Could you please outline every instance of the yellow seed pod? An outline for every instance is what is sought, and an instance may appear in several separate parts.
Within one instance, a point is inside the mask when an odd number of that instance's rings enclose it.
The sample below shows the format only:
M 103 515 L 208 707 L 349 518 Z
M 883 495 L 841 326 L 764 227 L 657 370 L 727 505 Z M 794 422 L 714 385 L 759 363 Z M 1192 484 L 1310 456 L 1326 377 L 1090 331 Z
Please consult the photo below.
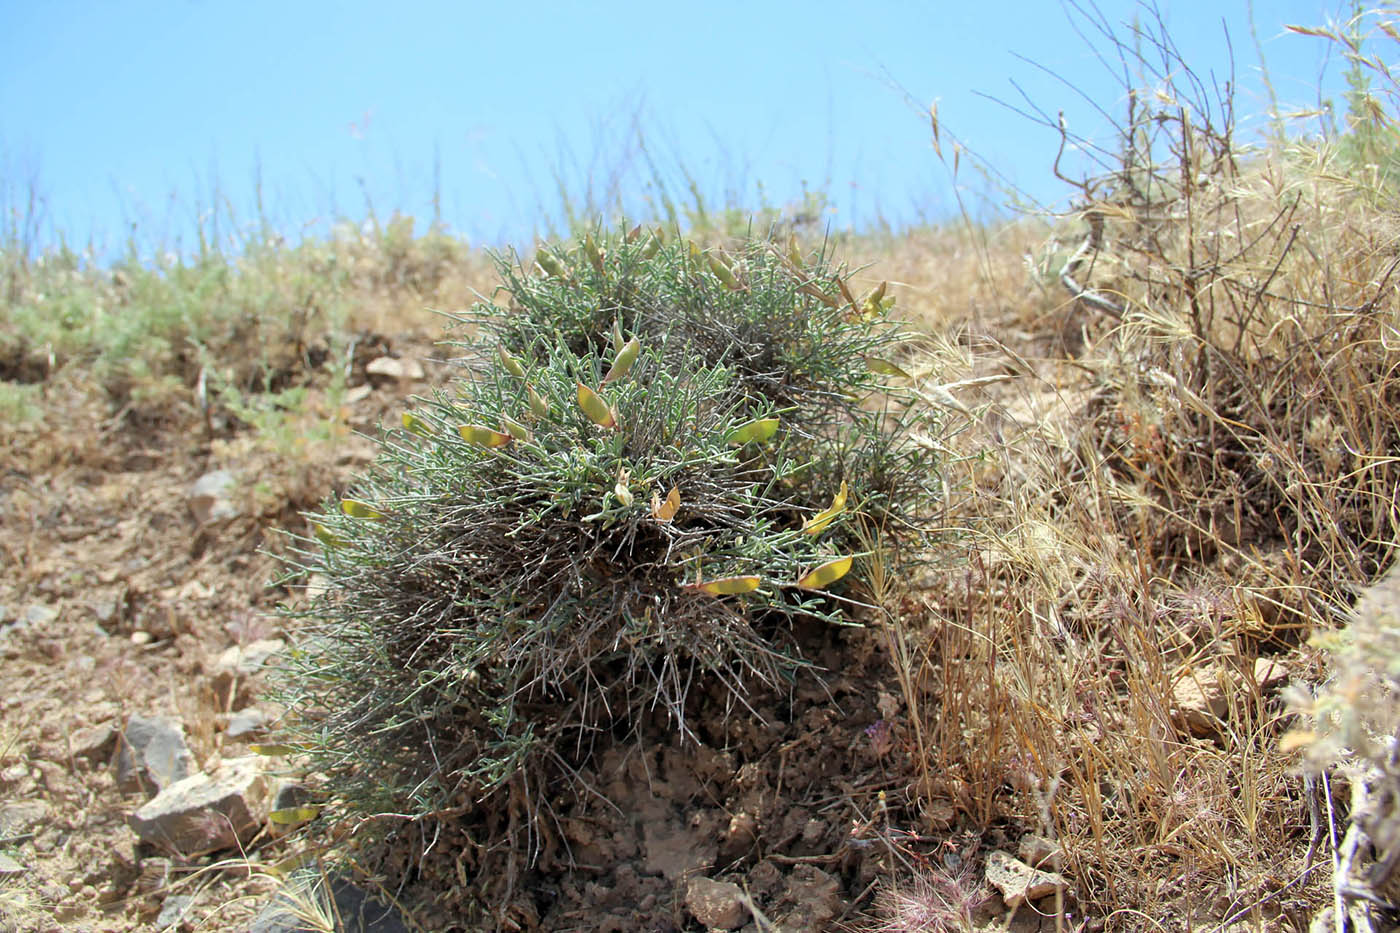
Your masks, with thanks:
M 742 286 L 731 268 L 716 253 L 707 253 L 706 257 L 711 270 L 724 285 L 732 290 L 741 290 Z
M 738 446 L 749 443 L 766 441 L 776 433 L 780 422 L 777 417 L 752 420 L 737 427 L 728 435 L 727 442 L 730 446 Z
M 315 818 L 319 815 L 320 809 L 313 807 L 291 807 L 268 811 L 268 821 L 278 825 L 290 825 L 305 822 Z
M 844 510 L 848 492 L 846 483 L 843 479 L 838 493 L 834 497 L 832 504 L 829 508 L 819 513 L 804 523 L 803 530 L 807 535 L 815 535 L 824 530 Z
M 253 744 L 248 747 L 255 754 L 268 757 L 279 757 L 295 755 L 307 750 L 304 746 L 293 744 Z
M 404 428 L 410 432 L 416 435 L 425 437 L 430 436 L 434 433 L 432 429 L 424 420 L 409 412 L 403 412 L 401 416 L 401 422 Z
M 804 575 L 797 582 L 797 586 L 806 589 L 821 589 L 842 578 L 851 568 L 853 557 L 848 556 L 828 561 Z
M 384 513 L 361 501 L 347 498 L 341 501 L 341 508 L 343 513 L 350 517 L 370 519 L 384 519 Z
M 860 301 L 860 315 L 863 320 L 872 320 L 882 315 L 884 311 L 884 302 L 888 285 L 887 281 L 883 281 Z
M 504 446 L 511 441 L 511 435 L 491 428 L 479 425 L 460 425 L 457 429 L 460 436 L 467 442 L 474 445 L 489 448 L 496 448 Z
M 713 596 L 735 595 L 753 591 L 758 588 L 761 582 L 760 577 L 752 575 L 726 577 L 708 581 L 699 581 L 693 584 L 686 584 L 683 588 L 703 592 Z

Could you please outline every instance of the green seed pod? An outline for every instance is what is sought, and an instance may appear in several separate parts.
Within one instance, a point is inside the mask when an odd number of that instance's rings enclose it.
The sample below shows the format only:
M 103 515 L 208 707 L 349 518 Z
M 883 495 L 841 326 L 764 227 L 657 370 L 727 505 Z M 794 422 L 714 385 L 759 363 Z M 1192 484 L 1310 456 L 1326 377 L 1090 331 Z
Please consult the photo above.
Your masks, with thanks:
M 603 259 L 603 255 L 590 233 L 585 238 L 583 245 L 583 249 L 586 256 L 597 272 L 601 274 L 604 270 Z
M 566 277 L 566 270 L 562 264 L 542 246 L 537 251 L 535 262 L 547 275 L 554 277 Z
M 347 542 L 344 538 L 327 529 L 324 525 L 318 523 L 314 525 L 314 532 L 317 539 L 327 548 L 334 548 L 344 546 Z
M 603 380 L 604 384 L 623 378 L 631 369 L 639 355 L 641 347 L 639 339 L 634 337 L 624 345 L 618 353 L 611 367 Z
M 520 378 L 524 378 L 525 374 L 525 370 L 520 361 L 507 352 L 501 345 L 496 347 L 498 359 L 505 370 L 511 375 Z
M 601 396 L 593 390 L 581 383 L 576 383 L 578 404 L 588 418 L 596 424 L 609 428 L 617 428 L 616 416 L 611 408 Z
M 864 361 L 868 369 L 873 373 L 908 379 L 912 378 L 907 372 L 892 362 L 872 356 L 865 356 Z
M 779 419 L 775 417 L 756 419 L 739 426 L 729 433 L 727 441 L 730 446 L 738 446 L 749 443 L 766 441 L 775 434 L 779 426 Z
M 530 438 L 530 432 L 526 427 L 509 418 L 502 417 L 501 422 L 502 429 L 515 439 L 521 441 L 528 441 Z
M 344 514 L 351 517 L 377 520 L 384 518 L 384 514 L 369 504 L 349 498 L 341 500 L 341 509 Z
M 727 288 L 738 291 L 743 287 L 728 264 L 715 253 L 707 253 L 706 257 L 711 270 Z
M 805 263 L 795 234 L 790 234 L 787 247 L 787 258 L 796 269 L 801 270 L 805 268 Z
M 531 386 L 527 386 L 529 401 L 531 412 L 536 418 L 542 419 L 547 417 L 549 413 L 549 406 L 547 401 Z

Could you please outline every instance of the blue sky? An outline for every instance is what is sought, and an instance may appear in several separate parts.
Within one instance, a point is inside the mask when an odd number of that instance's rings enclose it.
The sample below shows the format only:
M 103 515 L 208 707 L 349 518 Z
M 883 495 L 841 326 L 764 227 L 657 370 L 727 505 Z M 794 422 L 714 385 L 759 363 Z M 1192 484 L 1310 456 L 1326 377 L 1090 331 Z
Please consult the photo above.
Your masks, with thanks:
M 437 190 L 443 223 L 477 242 L 529 238 L 558 203 L 554 178 L 561 173 L 576 196 L 618 174 L 633 198 L 643 197 L 648 173 L 629 131 L 640 122 L 650 151 L 667 173 L 681 162 L 712 199 L 745 203 L 793 201 L 806 185 L 829 192 L 835 226 L 944 216 L 954 209 L 953 181 L 931 152 L 927 105 L 937 100 L 941 124 L 1032 196 L 1047 203 L 1068 193 L 1050 174 L 1057 136 L 975 93 L 1019 102 L 1014 80 L 1048 113 L 1064 109 L 1072 129 L 1107 139 L 1102 118 L 1052 72 L 1118 115 L 1123 95 L 1058 1 L 1050 0 L 891 2 L 513 3 L 262 2 L 0 0 L 0 165 L 7 211 L 37 182 L 48 232 L 61 231 L 72 245 L 118 250 L 133 223 L 144 246 L 187 247 L 195 221 L 216 199 L 232 206 L 238 226 L 256 221 L 255 184 L 260 179 L 264 216 L 288 236 L 338 217 L 363 219 L 370 203 L 382 218 L 399 209 L 428 221 Z M 1160 0 L 1172 36 L 1198 75 L 1228 78 L 1223 19 L 1234 47 L 1240 114 L 1262 114 L 1265 104 L 1245 0 Z M 1253 19 L 1277 92 L 1286 105 L 1315 106 L 1323 68 L 1336 95 L 1338 63 L 1320 40 L 1284 34 L 1283 23 L 1319 24 L 1340 13 L 1338 1 L 1256 0 Z M 1117 26 L 1140 9 L 1128 0 L 1102 0 L 1100 9 Z M 964 164 L 957 180 L 974 201 L 988 189 Z

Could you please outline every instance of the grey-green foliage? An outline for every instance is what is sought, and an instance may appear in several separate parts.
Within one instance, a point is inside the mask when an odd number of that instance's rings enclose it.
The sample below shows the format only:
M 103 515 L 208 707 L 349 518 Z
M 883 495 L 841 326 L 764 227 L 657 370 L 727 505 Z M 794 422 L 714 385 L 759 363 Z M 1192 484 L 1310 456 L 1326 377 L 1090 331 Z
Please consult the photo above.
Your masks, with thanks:
M 863 296 L 849 302 L 849 274 L 822 254 L 800 255 L 793 243 L 782 246 L 760 238 L 737 241 L 730 251 L 703 250 L 684 238 L 667 241 L 657 232 L 641 232 L 630 241 L 617 237 L 610 246 L 541 247 L 535 263 L 501 262 L 498 266 L 509 301 L 506 308 L 483 308 L 476 321 L 512 352 L 527 359 L 549 347 L 566 346 L 575 352 L 607 352 L 618 327 L 663 350 L 667 366 L 726 366 L 733 371 L 743 396 L 791 411 L 787 421 L 796 455 L 811 464 L 796 480 L 817 479 L 806 492 L 819 499 L 830 476 L 855 475 L 878 501 L 866 505 L 900 512 L 922 505 L 928 484 L 938 485 L 940 477 L 924 475 L 923 453 L 890 443 L 898 436 L 880 425 L 885 413 L 864 408 L 861 401 L 882 385 L 869 363 L 893 355 L 901 338 L 882 318 L 894 299 Z M 715 262 L 732 271 L 739 288 L 727 286 L 716 273 Z M 545 267 L 562 269 L 562 274 L 541 274 Z M 593 252 L 606 258 L 600 265 L 590 259 Z
M 635 727 L 644 713 L 659 707 L 682 734 L 691 732 L 686 698 L 695 686 L 716 683 L 739 699 L 760 684 L 778 684 L 803 665 L 789 636 L 791 621 L 801 616 L 840 623 L 849 579 L 819 591 L 797 585 L 806 571 L 857 552 L 856 511 L 890 526 L 890 542 L 909 537 L 921 501 L 938 491 L 937 464 L 888 420 L 855 404 L 876 387 L 863 356 L 890 352 L 899 335 L 872 313 L 827 305 L 842 289 L 820 258 L 801 270 L 760 243 L 744 246 L 728 284 L 688 244 L 618 238 L 556 257 L 551 275 L 503 268 L 509 303 L 473 309 L 492 337 L 464 345 L 474 361 L 451 390 L 425 400 L 381 440 L 381 456 L 350 492 L 351 505 L 328 501 L 296 555 L 298 573 L 319 575 L 326 588 L 300 614 L 304 642 L 282 683 L 295 722 L 289 738 L 307 745 L 348 805 L 424 813 L 454 798 L 478 800 L 529 768 L 574 768 L 600 733 Z M 837 497 L 844 482 L 849 491 L 846 509 L 817 534 L 802 527 Z M 717 596 L 696 584 L 741 577 L 758 577 L 756 590 Z M 642 347 L 627 374 L 604 380 L 633 337 Z M 738 444 L 745 429 L 771 418 L 780 425 L 770 438 Z M 595 390 L 608 408 L 587 413 L 579 398 Z M 666 503 L 673 489 L 681 504 L 672 516 Z

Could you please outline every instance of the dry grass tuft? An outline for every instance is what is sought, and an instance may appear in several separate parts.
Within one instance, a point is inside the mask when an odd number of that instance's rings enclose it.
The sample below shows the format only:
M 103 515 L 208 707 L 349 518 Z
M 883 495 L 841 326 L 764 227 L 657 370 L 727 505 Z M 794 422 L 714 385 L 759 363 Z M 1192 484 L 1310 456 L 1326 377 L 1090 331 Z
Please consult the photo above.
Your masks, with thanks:
M 1143 915 L 1172 918 L 1171 927 L 1221 929 L 1233 923 L 1300 925 L 1327 897 L 1321 793 L 1279 741 L 1294 718 L 1278 695 L 1279 672 L 1313 685 L 1325 677 L 1324 658 L 1307 637 L 1332 626 L 1355 592 L 1390 564 L 1400 527 L 1400 323 L 1395 304 L 1400 228 L 1384 196 L 1348 163 L 1345 147 L 1247 149 L 1235 139 L 1231 99 L 1200 82 L 1151 18 L 1135 37 L 1108 36 L 1108 55 L 1139 67 L 1151 83 L 1124 85 L 1127 108 L 1108 170 L 1080 182 L 1074 211 L 1041 249 L 1023 249 L 1040 278 L 1061 290 L 1059 303 L 1019 299 L 998 314 L 986 297 L 1026 291 L 1015 279 L 983 275 L 937 285 L 938 305 L 918 314 L 944 341 L 932 369 L 946 387 L 968 377 L 1011 377 L 958 394 L 970 427 L 951 441 L 966 463 L 964 493 L 949 503 L 948 523 L 966 532 L 961 568 L 924 584 L 928 625 L 892 655 L 909 710 L 922 710 L 926 757 L 909 791 L 927 833 L 958 812 L 988 830 L 1004 824 L 1053 837 L 1074 892 L 1058 922 L 1073 929 L 1072 914 L 1109 919 L 1109 928 L 1140 929 Z M 930 256 L 925 279 L 937 280 L 951 259 Z M 960 243 L 937 244 L 956 258 Z

